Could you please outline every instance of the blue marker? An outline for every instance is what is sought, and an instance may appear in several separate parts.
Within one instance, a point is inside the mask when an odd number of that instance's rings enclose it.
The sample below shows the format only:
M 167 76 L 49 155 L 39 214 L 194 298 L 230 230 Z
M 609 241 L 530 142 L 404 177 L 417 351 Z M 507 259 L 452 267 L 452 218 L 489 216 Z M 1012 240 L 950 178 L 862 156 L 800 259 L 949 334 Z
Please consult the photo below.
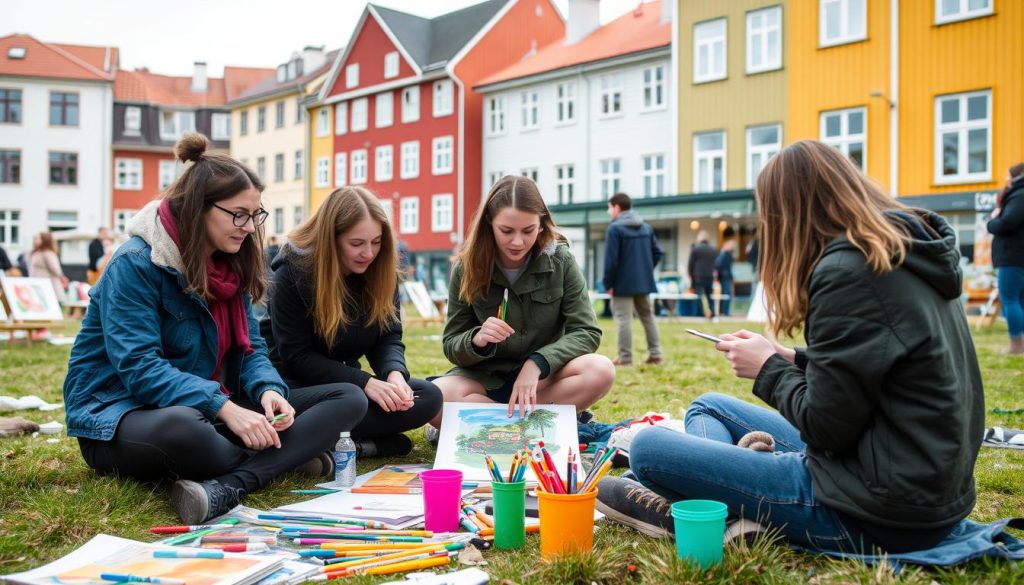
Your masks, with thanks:
M 156 585 L 185 585 L 184 579 L 170 578 L 163 578 L 125 574 L 105 573 L 100 573 L 100 579 L 108 581 L 112 581 L 122 583 L 150 583 Z
M 224 551 L 203 550 L 205 551 L 187 551 L 165 550 L 156 550 L 153 554 L 154 558 L 194 558 L 217 559 L 224 559 Z

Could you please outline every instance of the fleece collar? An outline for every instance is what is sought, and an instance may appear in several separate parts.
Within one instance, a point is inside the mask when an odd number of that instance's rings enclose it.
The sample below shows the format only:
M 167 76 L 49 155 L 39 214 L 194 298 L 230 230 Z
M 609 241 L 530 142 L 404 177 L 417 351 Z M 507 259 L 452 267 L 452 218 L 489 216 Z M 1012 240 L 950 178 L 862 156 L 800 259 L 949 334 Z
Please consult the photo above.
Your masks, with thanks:
M 151 248 L 151 260 L 154 264 L 171 269 L 179 273 L 184 273 L 184 264 L 179 250 L 159 219 L 158 210 L 161 200 L 158 199 L 150 202 L 131 219 L 127 227 L 128 236 L 137 236 L 144 240 Z

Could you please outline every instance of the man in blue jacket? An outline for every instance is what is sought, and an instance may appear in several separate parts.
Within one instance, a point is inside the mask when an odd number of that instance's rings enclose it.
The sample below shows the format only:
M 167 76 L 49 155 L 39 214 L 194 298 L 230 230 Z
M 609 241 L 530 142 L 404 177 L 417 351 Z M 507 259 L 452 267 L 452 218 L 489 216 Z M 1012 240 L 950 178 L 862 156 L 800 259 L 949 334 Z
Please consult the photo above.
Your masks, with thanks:
M 645 364 L 661 364 L 663 360 L 658 331 L 653 314 L 649 294 L 656 292 L 653 269 L 664 256 L 652 228 L 641 219 L 632 209 L 631 198 L 624 193 L 618 193 L 609 198 L 608 213 L 612 219 L 606 233 L 604 286 L 612 298 L 612 309 L 618 332 L 618 357 L 612 362 L 619 366 L 632 366 L 632 315 L 634 308 L 645 330 L 649 355 Z

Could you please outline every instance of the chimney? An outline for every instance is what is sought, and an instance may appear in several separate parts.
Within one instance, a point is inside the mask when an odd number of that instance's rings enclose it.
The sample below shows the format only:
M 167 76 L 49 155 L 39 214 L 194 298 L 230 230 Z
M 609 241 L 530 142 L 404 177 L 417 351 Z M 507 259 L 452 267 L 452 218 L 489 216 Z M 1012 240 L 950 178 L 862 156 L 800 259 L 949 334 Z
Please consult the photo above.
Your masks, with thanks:
M 305 73 L 310 73 L 321 67 L 326 62 L 326 56 L 324 50 L 324 46 L 305 46 L 302 51 L 302 58 L 303 64 L 302 68 Z
M 197 93 L 204 93 L 208 91 L 207 66 L 205 62 L 196 61 L 194 64 L 194 71 L 191 86 L 191 91 Z
M 568 7 L 568 19 L 565 43 L 571 45 L 583 39 L 600 26 L 599 14 L 600 0 L 569 0 Z
M 660 7 L 661 11 L 660 15 L 659 22 L 663 24 L 671 24 L 674 17 L 674 8 L 676 4 L 674 0 L 660 0 Z

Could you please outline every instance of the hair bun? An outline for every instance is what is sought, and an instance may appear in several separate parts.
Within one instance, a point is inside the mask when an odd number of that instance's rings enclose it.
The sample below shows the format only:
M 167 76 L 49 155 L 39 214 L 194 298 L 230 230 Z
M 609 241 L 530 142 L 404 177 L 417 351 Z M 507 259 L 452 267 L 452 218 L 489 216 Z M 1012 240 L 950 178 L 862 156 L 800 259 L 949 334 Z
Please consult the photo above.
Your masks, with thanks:
M 178 141 L 175 146 L 175 156 L 183 163 L 190 162 L 197 162 L 202 154 L 206 151 L 209 146 L 209 141 L 204 135 L 194 132 L 190 132 L 183 135 Z

